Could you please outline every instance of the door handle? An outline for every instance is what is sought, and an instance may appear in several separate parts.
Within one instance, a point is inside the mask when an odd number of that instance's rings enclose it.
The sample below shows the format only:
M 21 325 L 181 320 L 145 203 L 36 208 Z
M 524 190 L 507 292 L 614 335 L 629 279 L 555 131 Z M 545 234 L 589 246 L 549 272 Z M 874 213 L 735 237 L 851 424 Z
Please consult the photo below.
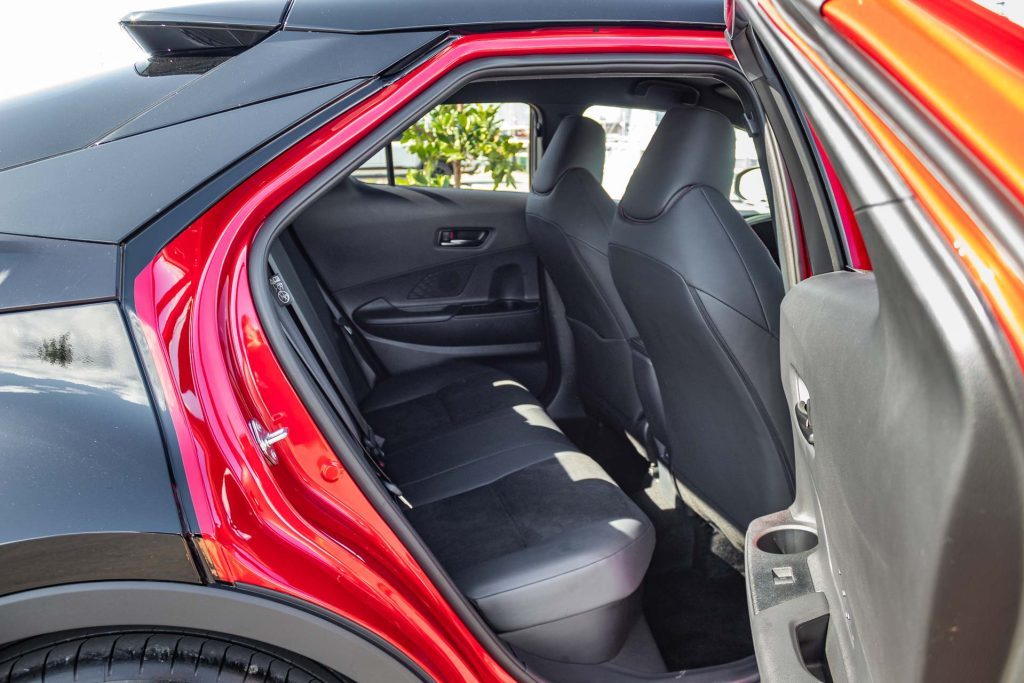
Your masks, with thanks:
M 808 443 L 814 445 L 814 435 L 810 412 L 809 399 L 797 401 L 794 407 L 794 412 L 797 424 L 803 436 Z
M 437 240 L 437 245 L 441 247 L 450 248 L 469 248 L 481 246 L 485 241 L 491 229 L 477 228 L 443 228 L 438 231 Z

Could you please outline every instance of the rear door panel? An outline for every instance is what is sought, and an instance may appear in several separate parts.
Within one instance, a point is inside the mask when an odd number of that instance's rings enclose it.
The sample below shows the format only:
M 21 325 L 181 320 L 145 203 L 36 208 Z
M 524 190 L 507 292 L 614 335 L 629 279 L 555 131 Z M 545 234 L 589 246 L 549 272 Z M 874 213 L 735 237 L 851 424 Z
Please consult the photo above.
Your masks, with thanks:
M 892 204 L 861 211 L 858 217 L 871 249 L 874 273 L 842 272 L 815 276 L 791 288 L 783 302 L 780 338 L 784 386 L 791 412 L 797 467 L 797 496 L 791 508 L 753 522 L 747 533 L 746 558 L 752 629 L 764 681 L 814 680 L 807 674 L 827 666 L 833 681 L 920 681 L 998 680 L 1012 653 L 1024 577 L 1024 480 L 1017 387 L 1007 385 L 989 320 L 962 274 L 937 264 L 901 227 L 910 221 L 906 208 Z
M 482 360 L 504 366 L 537 391 L 542 389 L 548 373 L 544 347 L 545 330 L 538 262 L 525 230 L 525 193 L 373 185 L 350 179 L 321 199 L 295 222 L 296 233 L 338 306 L 354 321 L 388 372 L 397 373 L 433 365 L 448 359 L 469 358 Z
M 791 287 L 783 301 L 780 332 L 781 364 L 795 447 L 797 479 L 796 498 L 791 507 L 752 522 L 746 537 L 746 574 L 752 631 L 763 681 L 911 681 L 1020 680 L 1024 606 L 1024 448 L 1021 370 L 984 288 L 990 282 L 1009 288 L 1009 282 L 969 239 L 948 240 L 958 216 L 935 190 L 929 172 L 976 221 L 981 191 L 990 180 L 948 154 L 934 120 L 917 115 L 905 92 L 894 88 L 834 35 L 813 6 L 790 0 L 774 4 L 775 16 L 759 13 L 765 3 L 741 2 L 760 42 L 735 41 L 749 78 L 775 82 L 775 65 L 787 81 L 761 90 L 777 104 L 795 99 L 813 125 L 847 193 L 874 271 L 817 274 Z M 875 114 L 919 163 L 911 164 L 868 131 L 874 120 L 862 112 Z M 826 75 L 846 84 L 856 93 L 854 109 L 835 96 Z M 821 68 L 800 61 L 799 40 L 826 59 Z M 774 131 L 786 133 L 777 116 L 766 106 Z M 860 3 L 866 12 L 900 3 Z M 991 236 L 998 226 L 990 221 L 978 224 Z M 785 162 L 797 183 L 800 165 Z M 943 164 L 929 164 L 936 154 L 945 154 Z M 956 176 L 948 185 L 939 168 Z

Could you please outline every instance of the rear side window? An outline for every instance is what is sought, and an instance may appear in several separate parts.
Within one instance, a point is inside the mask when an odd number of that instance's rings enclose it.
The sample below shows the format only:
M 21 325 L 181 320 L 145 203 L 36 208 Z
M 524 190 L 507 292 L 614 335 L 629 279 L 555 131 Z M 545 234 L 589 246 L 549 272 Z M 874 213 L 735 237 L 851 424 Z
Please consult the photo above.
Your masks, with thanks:
M 735 128 L 736 144 L 734 178 L 729 198 L 731 202 L 740 213 L 746 216 L 769 213 L 769 208 L 764 180 L 759 164 L 756 147 L 753 140 L 745 130 Z
M 642 109 L 595 105 L 588 108 L 584 113 L 585 117 L 593 119 L 602 125 L 606 133 L 606 151 L 602 185 L 607 193 L 615 200 L 621 199 L 626 187 L 658 124 L 663 116 L 663 112 Z
M 364 182 L 396 185 L 529 192 L 530 138 L 533 127 L 533 110 L 529 105 L 521 103 L 467 103 L 438 105 L 352 174 Z
M 661 111 L 598 105 L 593 105 L 585 111 L 583 115 L 600 123 L 606 131 L 606 154 L 602 186 L 614 200 L 620 200 L 632 175 L 663 116 Z M 734 177 L 729 196 L 730 201 L 744 215 L 768 213 L 767 195 L 759 168 L 759 161 L 753 140 L 745 130 L 737 128 L 734 133 L 736 137 Z

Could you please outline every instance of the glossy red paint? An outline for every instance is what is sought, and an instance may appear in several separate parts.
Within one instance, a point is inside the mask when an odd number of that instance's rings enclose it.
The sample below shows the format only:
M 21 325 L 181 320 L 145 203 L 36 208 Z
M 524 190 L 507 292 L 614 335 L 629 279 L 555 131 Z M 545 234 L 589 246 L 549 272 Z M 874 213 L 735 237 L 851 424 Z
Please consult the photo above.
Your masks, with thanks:
M 267 341 L 248 285 L 248 260 L 253 237 L 273 210 L 345 151 L 447 72 L 469 61 L 493 56 L 610 53 L 692 53 L 732 56 L 722 34 L 700 31 L 587 28 L 496 33 L 461 37 L 395 83 L 346 112 L 295 145 L 248 179 L 173 240 L 134 280 L 135 313 L 152 355 L 181 454 L 187 485 L 198 519 L 199 548 L 219 581 L 253 584 L 301 598 L 358 623 L 394 645 L 435 679 L 446 681 L 510 681 L 510 677 L 477 641 L 334 456 L 330 447 L 286 378 Z M 281 464 L 269 466 L 247 429 L 250 418 L 270 429 L 287 426 L 289 438 L 275 445 Z
M 850 267 L 860 270 L 871 270 L 871 262 L 855 215 L 848 197 L 838 177 L 831 160 L 813 127 L 808 121 L 809 128 L 823 166 L 824 171 L 839 213 L 839 218 L 846 242 Z
M 859 46 L 925 108 L 972 152 L 988 174 L 999 180 L 1007 192 L 1024 200 L 1024 139 L 1018 133 L 1018 123 L 1024 111 L 1024 31 L 1004 19 L 960 0 L 954 2 L 879 0 L 868 3 L 851 0 L 828 0 L 822 7 L 822 14 L 840 36 Z M 773 0 L 758 0 L 759 9 L 807 62 L 820 73 L 898 171 L 939 232 L 945 238 L 991 308 L 1020 364 L 1024 368 L 1024 281 L 1009 249 L 993 240 L 986 229 L 960 204 L 955 192 L 902 141 L 897 133 L 854 91 L 779 13 Z
M 867 4 L 856 0 L 830 0 L 823 5 L 821 13 L 838 34 L 863 50 L 897 81 L 957 139 L 1019 200 L 1024 202 L 1024 138 L 1019 133 L 1019 123 L 1024 113 L 1024 28 L 968 0 L 876 0 Z

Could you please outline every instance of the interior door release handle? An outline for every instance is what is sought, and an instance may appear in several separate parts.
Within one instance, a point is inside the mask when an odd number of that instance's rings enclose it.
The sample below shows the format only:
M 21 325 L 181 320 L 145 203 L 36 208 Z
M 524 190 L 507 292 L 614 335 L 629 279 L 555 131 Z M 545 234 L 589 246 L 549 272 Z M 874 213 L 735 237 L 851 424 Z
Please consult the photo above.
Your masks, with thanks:
M 810 412 L 809 399 L 797 401 L 794 407 L 794 411 L 797 424 L 803 436 L 808 443 L 814 445 L 814 435 Z
M 438 231 L 437 245 L 441 247 L 469 248 L 481 246 L 484 242 L 490 230 L 481 228 L 443 228 Z

